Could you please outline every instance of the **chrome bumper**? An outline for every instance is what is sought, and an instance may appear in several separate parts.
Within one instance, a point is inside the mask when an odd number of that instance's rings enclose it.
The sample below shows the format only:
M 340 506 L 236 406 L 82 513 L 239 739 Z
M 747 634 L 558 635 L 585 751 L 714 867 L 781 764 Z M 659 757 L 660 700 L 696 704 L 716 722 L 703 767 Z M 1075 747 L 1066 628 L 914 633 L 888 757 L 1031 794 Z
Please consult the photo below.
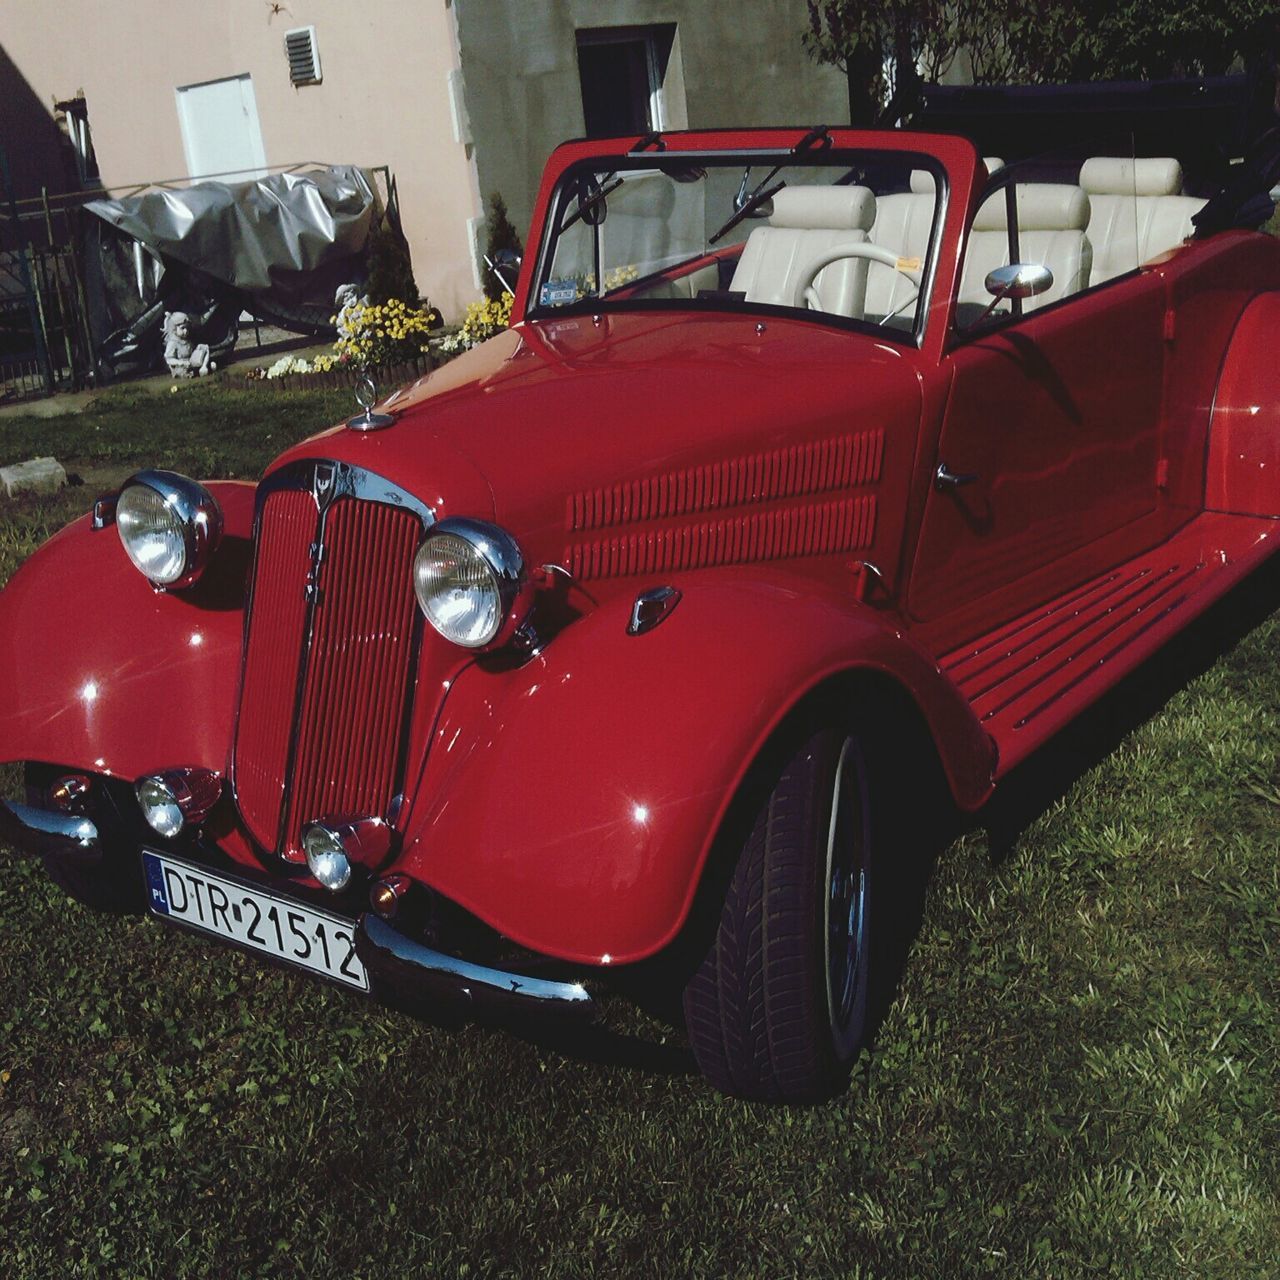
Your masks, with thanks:
M 101 860 L 102 850 L 97 826 L 86 817 L 60 813 L 0 799 L 0 840 L 11 844 L 20 851 L 36 855 L 49 854 L 86 865 L 93 865 Z
M 402 994 L 459 1000 L 467 1006 L 551 1011 L 588 1019 L 595 1014 L 595 1003 L 587 989 L 579 983 L 552 981 L 482 966 L 435 951 L 410 938 L 382 918 L 367 913 L 357 922 L 356 951 L 370 972 Z

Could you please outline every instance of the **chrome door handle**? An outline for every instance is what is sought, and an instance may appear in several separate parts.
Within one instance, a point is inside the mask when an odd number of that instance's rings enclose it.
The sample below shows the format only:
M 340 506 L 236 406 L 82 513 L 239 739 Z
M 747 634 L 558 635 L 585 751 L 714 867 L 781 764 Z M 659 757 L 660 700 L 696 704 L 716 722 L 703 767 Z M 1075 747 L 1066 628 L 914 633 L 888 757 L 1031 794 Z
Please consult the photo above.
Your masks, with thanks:
M 975 473 L 952 473 L 948 468 L 945 462 L 938 464 L 934 477 L 934 488 L 941 492 L 967 485 L 976 483 L 979 479 L 979 475 Z

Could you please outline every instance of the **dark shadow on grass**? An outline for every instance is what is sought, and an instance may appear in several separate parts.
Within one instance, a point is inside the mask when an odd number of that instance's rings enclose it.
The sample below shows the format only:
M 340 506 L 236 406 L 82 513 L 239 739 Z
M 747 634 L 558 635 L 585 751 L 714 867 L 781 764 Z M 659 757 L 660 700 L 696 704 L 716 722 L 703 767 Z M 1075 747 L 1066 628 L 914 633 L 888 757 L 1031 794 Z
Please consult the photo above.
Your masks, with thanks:
M 1011 857 L 1023 833 L 1042 813 L 1064 797 L 1074 784 L 1121 745 L 1125 738 L 1158 713 L 1175 694 L 1214 665 L 1241 640 L 1280 608 L 1280 561 L 1275 558 L 1212 607 L 1146 663 L 1002 780 L 990 802 L 967 825 L 986 828 L 992 860 L 997 865 Z
M 500 1013 L 473 1008 L 462 1001 L 455 1003 L 427 1003 L 390 992 L 379 992 L 380 1002 L 423 1023 L 447 1032 L 457 1032 L 470 1025 L 494 1034 L 513 1036 L 543 1052 L 554 1053 L 579 1062 L 638 1070 L 657 1076 L 680 1077 L 698 1073 L 691 1052 L 680 1043 L 668 1043 L 616 1031 L 601 1023 L 583 1023 L 552 1013 L 522 1015 L 514 1012 Z M 626 997 L 643 1008 L 645 1003 L 629 990 Z M 619 986 L 628 986 L 626 978 Z
M 684 1045 L 663 1043 L 617 1032 L 598 1025 L 586 1026 L 525 1025 L 511 1024 L 506 1028 L 524 1041 L 542 1051 L 560 1054 L 575 1061 L 641 1071 L 647 1074 L 672 1078 L 696 1076 L 698 1071 L 691 1051 Z

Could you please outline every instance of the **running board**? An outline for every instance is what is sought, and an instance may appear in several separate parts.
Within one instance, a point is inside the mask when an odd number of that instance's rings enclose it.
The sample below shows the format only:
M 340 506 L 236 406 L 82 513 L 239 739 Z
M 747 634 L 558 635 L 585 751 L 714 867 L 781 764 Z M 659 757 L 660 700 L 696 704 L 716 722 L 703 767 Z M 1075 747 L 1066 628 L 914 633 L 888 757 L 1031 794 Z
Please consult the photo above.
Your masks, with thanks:
M 996 777 L 1007 773 L 1210 606 L 1280 546 L 1280 524 L 1276 520 L 1204 512 L 1158 547 L 1118 566 L 943 656 L 941 666 L 967 699 L 999 750 Z

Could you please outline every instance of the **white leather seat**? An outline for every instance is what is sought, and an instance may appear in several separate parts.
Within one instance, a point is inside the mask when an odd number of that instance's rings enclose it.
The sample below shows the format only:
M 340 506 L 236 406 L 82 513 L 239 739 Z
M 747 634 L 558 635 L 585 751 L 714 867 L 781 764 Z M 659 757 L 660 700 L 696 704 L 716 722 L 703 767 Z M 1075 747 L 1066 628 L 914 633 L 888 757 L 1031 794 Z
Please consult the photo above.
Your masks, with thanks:
M 1079 186 L 1044 183 L 1027 183 L 1016 185 L 1020 262 L 1047 265 L 1055 278 L 1050 290 L 1023 302 L 1024 311 L 1035 310 L 1089 286 L 1093 252 L 1085 231 L 1090 215 L 1090 200 Z M 989 197 L 977 211 L 967 245 L 959 302 L 986 305 L 992 298 L 984 286 L 988 272 L 1009 262 L 1006 200 L 1003 188 Z
M 1128 158 L 1092 157 L 1081 166 L 1080 185 L 1089 195 L 1092 212 L 1087 232 L 1095 250 L 1090 283 L 1097 284 L 1128 272 L 1181 243 L 1193 233 L 1192 216 L 1204 206 L 1203 200 L 1181 195 L 1183 173 L 1177 161 L 1171 158 Z
M 870 236 L 874 243 L 892 251 L 902 259 L 916 262 L 919 271 L 927 254 L 936 203 L 933 175 L 923 170 L 915 170 L 911 176 L 911 191 L 880 196 L 877 201 L 876 218 Z M 905 307 L 916 292 L 916 286 L 903 274 L 883 264 L 873 263 L 867 278 L 865 310 L 868 317 L 877 318 L 891 314 L 899 307 Z
M 873 242 L 894 252 L 902 259 L 923 264 L 927 256 L 936 203 L 934 178 L 927 170 L 914 170 L 910 177 L 910 192 L 878 196 L 875 222 L 870 234 Z M 909 309 L 908 299 L 914 296 L 915 287 L 905 275 L 882 264 L 873 263 L 868 274 L 865 308 L 868 317 L 877 318 L 891 314 L 898 308 Z M 1003 160 L 997 157 L 984 157 L 988 175 L 1003 166 Z
M 853 186 L 799 186 L 783 188 L 774 198 L 769 225 L 755 228 L 747 239 L 729 289 L 744 292 L 748 301 L 787 306 L 795 305 L 797 288 L 804 267 L 824 251 L 844 244 L 865 242 L 876 215 L 876 198 L 868 188 Z M 824 312 L 855 318 L 863 315 L 867 274 L 867 259 L 849 258 L 834 262 L 819 273 L 814 284 Z

